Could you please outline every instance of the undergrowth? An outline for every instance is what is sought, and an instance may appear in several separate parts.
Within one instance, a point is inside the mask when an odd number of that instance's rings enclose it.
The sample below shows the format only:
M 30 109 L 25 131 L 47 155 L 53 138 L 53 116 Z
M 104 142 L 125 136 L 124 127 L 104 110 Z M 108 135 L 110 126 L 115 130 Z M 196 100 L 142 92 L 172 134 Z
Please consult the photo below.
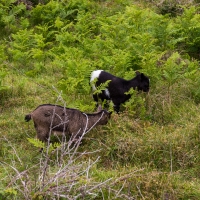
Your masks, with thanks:
M 86 0 L 54 1 L 33 1 L 31 9 L 27 9 L 27 5 L 19 1 L 10 0 L 0 2 L 0 62 L 0 199 L 166 199 L 200 199 L 199 155 L 200 141 L 199 105 L 200 99 L 199 81 L 200 83 L 199 61 L 200 21 L 198 1 L 179 1 L 175 0 L 167 1 L 90 1 Z M 27 124 L 24 120 L 25 114 L 29 113 L 41 104 L 51 103 L 78 109 L 87 113 L 94 112 L 95 104 L 93 100 L 89 83 L 90 72 L 96 69 L 102 69 L 128 80 L 135 76 L 136 71 L 144 72 L 150 79 L 150 92 L 146 94 L 130 91 L 132 98 L 122 106 L 119 115 L 113 112 L 107 125 L 95 128 L 81 139 L 81 144 L 70 146 L 70 136 L 65 144 L 56 138 L 52 138 L 52 143 L 46 146 L 43 153 L 38 151 L 42 144 L 35 139 L 35 131 L 33 123 Z

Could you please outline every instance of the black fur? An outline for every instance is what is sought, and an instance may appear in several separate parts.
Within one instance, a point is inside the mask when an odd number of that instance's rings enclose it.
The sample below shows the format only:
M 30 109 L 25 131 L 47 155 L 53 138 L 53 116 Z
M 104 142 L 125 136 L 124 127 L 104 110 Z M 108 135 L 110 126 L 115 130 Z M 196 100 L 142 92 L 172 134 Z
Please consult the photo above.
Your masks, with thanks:
M 128 99 L 132 96 L 124 94 L 127 92 L 132 88 L 137 90 L 139 91 L 148 92 L 149 90 L 149 78 L 142 73 L 138 72 L 137 72 L 135 77 L 134 78 L 130 80 L 126 80 L 115 76 L 105 71 L 101 71 L 101 72 L 98 77 L 96 82 L 96 86 L 98 86 L 103 83 L 104 83 L 109 80 L 111 80 L 108 85 L 107 89 L 109 93 L 109 97 L 105 90 L 100 94 L 96 95 L 98 94 L 93 95 L 93 99 L 98 103 L 98 101 L 99 97 L 102 101 L 107 100 L 112 100 L 112 101 L 114 105 L 114 110 L 119 113 L 120 105 L 121 104 L 128 100 Z

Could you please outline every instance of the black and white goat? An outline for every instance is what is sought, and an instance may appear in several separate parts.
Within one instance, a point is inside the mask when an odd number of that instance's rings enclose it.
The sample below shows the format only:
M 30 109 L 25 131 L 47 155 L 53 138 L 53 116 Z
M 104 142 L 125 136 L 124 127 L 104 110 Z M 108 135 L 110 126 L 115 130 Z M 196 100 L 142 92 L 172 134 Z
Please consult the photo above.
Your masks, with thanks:
M 136 72 L 136 77 L 130 80 L 126 80 L 115 76 L 105 71 L 101 70 L 96 70 L 91 73 L 91 76 L 90 81 L 92 88 L 93 92 L 98 88 L 95 88 L 101 85 L 99 84 L 105 83 L 105 82 L 110 80 L 106 89 L 101 92 L 103 93 L 97 94 L 93 94 L 93 98 L 97 103 L 98 106 L 98 101 L 99 97 L 102 101 L 106 100 L 110 100 L 113 102 L 114 106 L 114 110 L 118 113 L 120 108 L 120 104 L 121 104 L 130 99 L 131 95 L 129 94 L 124 94 L 127 92 L 132 88 L 137 90 L 139 91 L 148 92 L 149 90 L 149 85 L 150 81 L 149 78 L 142 73 L 138 72 Z M 94 80 L 97 79 L 96 81 Z

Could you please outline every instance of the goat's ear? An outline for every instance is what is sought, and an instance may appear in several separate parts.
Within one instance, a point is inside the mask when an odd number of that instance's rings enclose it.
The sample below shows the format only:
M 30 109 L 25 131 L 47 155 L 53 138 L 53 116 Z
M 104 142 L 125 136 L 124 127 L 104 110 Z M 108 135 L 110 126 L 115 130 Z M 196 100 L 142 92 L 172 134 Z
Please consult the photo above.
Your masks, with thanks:
M 98 112 L 102 111 L 102 106 L 100 104 L 97 109 L 97 113 Z
M 138 76 L 142 74 L 138 71 L 136 71 L 136 76 Z
M 141 74 L 141 79 L 145 80 L 148 79 L 150 79 L 142 73 Z

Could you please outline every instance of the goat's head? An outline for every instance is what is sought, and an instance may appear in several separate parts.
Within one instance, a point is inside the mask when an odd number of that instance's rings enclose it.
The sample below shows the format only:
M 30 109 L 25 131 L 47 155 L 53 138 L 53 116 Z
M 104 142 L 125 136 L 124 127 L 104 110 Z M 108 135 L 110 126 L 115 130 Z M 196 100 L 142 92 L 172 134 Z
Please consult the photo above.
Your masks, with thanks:
M 138 72 L 136 72 L 136 76 L 135 78 L 137 82 L 137 87 L 138 91 L 148 92 L 149 91 L 150 79 L 142 73 Z
M 110 119 L 112 112 L 108 112 L 107 110 L 102 109 L 102 107 L 100 104 L 97 109 L 97 113 L 99 113 L 101 117 L 100 122 L 99 124 L 104 125 L 106 125 L 107 124 L 109 119 Z

